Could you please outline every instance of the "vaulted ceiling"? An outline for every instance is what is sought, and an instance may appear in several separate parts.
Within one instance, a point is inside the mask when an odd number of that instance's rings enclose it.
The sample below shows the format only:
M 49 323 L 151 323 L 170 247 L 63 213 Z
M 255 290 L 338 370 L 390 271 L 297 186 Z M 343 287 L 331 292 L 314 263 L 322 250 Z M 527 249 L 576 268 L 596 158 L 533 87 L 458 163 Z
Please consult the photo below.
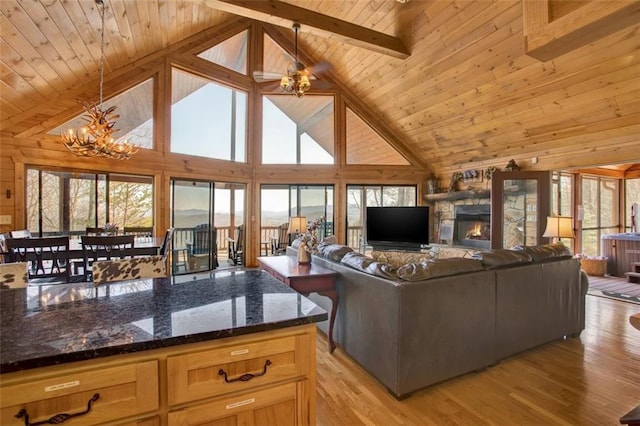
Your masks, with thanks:
M 615 28 L 605 19 L 590 27 L 584 40 L 565 38 L 549 60 L 525 54 L 525 33 L 531 29 L 523 18 L 522 0 L 413 0 L 402 3 L 394 0 L 344 1 L 325 0 L 287 1 L 179 0 L 173 1 L 107 0 L 105 64 L 107 74 L 208 28 L 220 26 L 240 15 L 272 24 L 292 38 L 291 23 L 294 19 L 302 24 L 299 47 L 310 61 L 331 63 L 331 68 L 321 76 L 363 102 L 404 148 L 428 167 L 442 172 L 504 163 L 511 158 L 534 168 L 555 169 L 640 162 L 640 20 Z M 64 95 L 99 76 L 100 18 L 93 0 L 41 1 L 1 0 L 0 5 L 0 100 L 1 132 L 12 134 L 12 122 L 38 121 L 41 103 Z M 583 11 L 584 2 L 563 2 L 549 18 L 558 19 Z M 637 6 L 626 15 L 640 13 Z

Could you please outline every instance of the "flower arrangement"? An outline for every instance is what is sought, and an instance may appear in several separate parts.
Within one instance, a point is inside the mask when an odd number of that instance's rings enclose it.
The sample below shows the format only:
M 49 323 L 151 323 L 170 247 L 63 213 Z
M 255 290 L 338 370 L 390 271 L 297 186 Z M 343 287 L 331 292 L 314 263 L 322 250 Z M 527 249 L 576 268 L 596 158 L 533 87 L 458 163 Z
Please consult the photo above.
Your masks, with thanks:
M 118 225 L 114 223 L 106 223 L 103 227 L 104 232 L 107 233 L 117 233 L 118 229 Z
M 299 249 L 305 250 L 311 253 L 317 253 L 318 240 L 317 231 L 323 223 L 325 219 L 324 217 L 320 217 L 313 221 L 308 223 L 306 231 L 298 235 L 297 239 L 300 240 Z
M 494 166 L 491 166 L 484 170 L 484 177 L 487 181 L 492 179 L 492 174 L 498 169 Z

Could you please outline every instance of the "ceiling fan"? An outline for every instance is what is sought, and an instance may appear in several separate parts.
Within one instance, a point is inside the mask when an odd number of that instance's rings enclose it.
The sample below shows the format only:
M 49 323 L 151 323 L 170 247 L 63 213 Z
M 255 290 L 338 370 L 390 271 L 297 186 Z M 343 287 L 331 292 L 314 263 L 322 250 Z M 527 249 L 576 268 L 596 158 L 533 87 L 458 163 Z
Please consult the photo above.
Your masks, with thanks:
M 325 62 L 316 65 L 310 68 L 305 67 L 298 59 L 298 32 L 300 28 L 300 23 L 294 23 L 293 28 L 295 33 L 294 48 L 294 61 L 291 67 L 288 68 L 286 74 L 280 74 L 272 72 L 265 72 L 255 71 L 253 74 L 254 80 L 259 83 L 280 80 L 279 86 L 283 91 L 294 94 L 298 97 L 302 97 L 311 87 L 311 81 L 316 79 L 313 74 L 324 71 L 329 68 L 329 64 Z

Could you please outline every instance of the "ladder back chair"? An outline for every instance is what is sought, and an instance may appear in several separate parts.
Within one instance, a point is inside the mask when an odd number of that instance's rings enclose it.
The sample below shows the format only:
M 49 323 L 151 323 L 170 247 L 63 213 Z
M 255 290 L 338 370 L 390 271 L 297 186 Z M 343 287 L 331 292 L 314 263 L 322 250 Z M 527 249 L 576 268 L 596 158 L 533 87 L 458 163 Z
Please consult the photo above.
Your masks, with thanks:
M 154 235 L 154 227 L 129 227 L 125 226 L 123 230 L 124 235 L 133 235 L 137 237 L 152 238 Z
M 286 253 L 286 248 L 289 244 L 289 235 L 288 230 L 289 226 L 288 221 L 279 225 L 278 230 L 278 236 L 271 239 L 271 250 L 272 254 L 277 255 L 281 255 Z
M 84 264 L 84 277 L 85 281 L 90 281 L 92 274 L 91 269 L 93 262 L 104 259 L 109 260 L 113 258 L 118 258 L 122 259 L 132 257 L 132 249 L 134 245 L 135 235 L 109 236 L 90 236 L 86 235 L 81 237 L 81 243 L 83 252 Z
M 13 262 L 29 262 L 28 275 L 29 281 L 45 283 L 68 282 L 71 276 L 69 264 L 69 236 L 62 236 L 58 237 L 30 238 L 10 238 L 6 240 L 7 247 L 10 257 Z
M 228 243 L 228 255 L 229 261 L 236 265 L 243 265 L 243 255 L 244 233 L 244 224 L 237 226 L 236 231 L 235 239 L 228 237 L 226 239 Z
M 193 233 L 193 241 L 186 241 L 187 255 L 187 264 L 190 271 L 200 271 L 214 269 L 218 267 L 217 252 L 217 229 L 211 228 L 209 224 L 200 224 L 195 227 Z

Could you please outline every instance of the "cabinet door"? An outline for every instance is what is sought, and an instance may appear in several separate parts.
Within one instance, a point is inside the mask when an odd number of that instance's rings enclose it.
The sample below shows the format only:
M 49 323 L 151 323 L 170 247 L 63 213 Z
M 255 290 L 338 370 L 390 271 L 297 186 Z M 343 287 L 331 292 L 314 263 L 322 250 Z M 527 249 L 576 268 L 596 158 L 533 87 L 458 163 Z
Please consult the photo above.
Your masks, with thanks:
M 497 171 L 492 174 L 491 207 L 491 249 L 510 248 L 515 245 L 525 245 L 530 246 L 547 243 L 548 239 L 543 237 L 547 218 L 550 213 L 551 172 L 513 172 Z
M 76 370 L 62 367 L 59 374 L 53 374 L 49 377 L 38 376 L 37 368 L 32 374 L 34 378 L 29 380 L 29 374 L 15 383 L 3 383 L 0 392 L 1 415 L 0 422 L 3 426 L 25 426 L 25 415 L 29 415 L 29 423 L 35 423 L 48 420 L 55 416 L 87 412 L 69 419 L 69 424 L 77 424 L 90 425 L 104 423 L 114 424 L 118 420 L 156 410 L 159 406 L 158 385 L 158 366 L 156 360 L 132 364 L 103 368 L 96 366 L 89 370 Z M 20 419 L 15 416 L 24 410 Z
M 275 426 L 292 426 L 303 423 L 296 420 L 296 407 L 297 403 L 296 390 L 296 382 L 263 389 L 198 405 L 191 406 L 178 411 L 170 412 L 168 416 L 168 426 L 225 426 L 229 425 L 258 426 L 264 425 Z

